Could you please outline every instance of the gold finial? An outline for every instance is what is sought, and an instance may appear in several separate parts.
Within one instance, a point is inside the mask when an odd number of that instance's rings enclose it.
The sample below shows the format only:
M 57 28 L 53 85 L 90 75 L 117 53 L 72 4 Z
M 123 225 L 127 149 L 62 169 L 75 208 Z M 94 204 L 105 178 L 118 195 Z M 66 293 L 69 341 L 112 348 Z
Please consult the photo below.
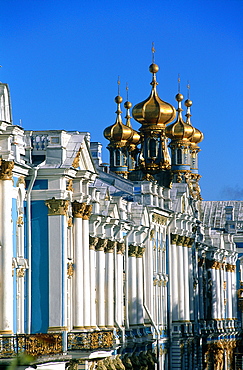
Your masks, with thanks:
M 152 52 L 152 63 L 156 62 L 155 61 L 155 55 L 154 55 L 156 50 L 155 50 L 154 46 L 154 42 L 152 42 L 152 50 L 151 48 Z
M 120 94 L 120 76 L 118 76 L 117 84 L 118 86 L 118 97 Z
M 127 94 L 126 92 L 127 98 L 127 102 L 128 100 L 128 92 L 129 90 L 128 83 L 126 83 L 126 88 Z
M 187 87 L 187 98 L 190 99 L 190 83 L 188 80 Z
M 180 93 L 180 86 L 181 78 L 180 80 L 180 75 L 178 72 L 178 93 Z

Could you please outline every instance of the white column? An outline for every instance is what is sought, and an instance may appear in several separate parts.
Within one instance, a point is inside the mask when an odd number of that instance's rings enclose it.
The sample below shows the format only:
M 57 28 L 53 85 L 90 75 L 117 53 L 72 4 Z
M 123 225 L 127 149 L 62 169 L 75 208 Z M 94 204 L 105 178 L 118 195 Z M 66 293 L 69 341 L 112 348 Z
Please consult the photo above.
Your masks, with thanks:
M 188 259 L 189 277 L 189 296 L 190 314 L 190 321 L 192 321 L 195 319 L 194 300 L 194 288 L 193 273 L 194 275 L 193 268 L 192 250 L 191 246 L 188 250 Z
M 49 241 L 49 326 L 48 331 L 67 330 L 67 314 L 66 310 L 67 290 L 67 265 L 66 230 L 67 227 L 66 212 L 68 205 L 68 201 L 66 200 L 54 198 L 45 202 L 48 207 L 48 219 Z
M 137 247 L 130 243 L 129 247 L 128 268 L 128 298 L 129 302 L 128 306 L 129 316 L 129 321 L 130 325 L 136 325 L 137 323 L 137 303 L 136 298 L 137 300 L 136 294 L 137 296 L 137 280 L 136 257 Z
M 231 319 L 233 318 L 232 301 L 232 280 L 231 265 L 227 264 L 226 267 L 226 275 L 227 281 L 226 285 L 227 289 L 227 319 Z
M 232 312 L 233 318 L 237 318 L 237 299 L 236 282 L 236 265 L 232 265 L 231 275 L 232 277 Z
M 114 249 L 116 245 L 115 241 L 108 240 L 106 249 L 105 250 L 105 304 L 106 321 L 105 325 L 107 327 L 114 327 Z
M 211 270 L 210 268 L 211 273 L 212 285 L 212 317 L 213 319 L 217 319 L 217 290 L 216 277 L 216 273 L 215 266 L 212 266 Z M 214 263 L 215 265 L 215 262 Z
M 85 207 L 85 203 L 80 203 L 75 200 L 72 204 L 73 215 L 74 219 L 73 231 L 74 233 L 74 264 L 75 268 L 74 275 L 74 316 L 73 325 L 74 329 L 78 330 L 82 330 L 84 326 L 83 315 L 83 263 L 84 265 L 83 258 L 83 243 L 82 239 L 83 229 L 83 222 L 82 218 Z
M 142 325 L 140 324 L 144 324 L 144 319 L 143 300 L 143 260 L 142 260 L 145 249 L 146 248 L 138 247 L 137 258 L 136 257 L 137 279 L 137 324 Z
M 170 260 L 171 271 L 170 275 L 172 291 L 171 293 L 172 297 L 172 320 L 174 321 L 178 321 L 178 272 L 177 251 L 177 247 L 176 243 L 178 239 L 178 235 L 172 235 L 171 238 L 171 246 L 172 254 L 171 252 L 172 258 L 171 262 Z
M 83 215 L 83 233 L 82 237 L 83 243 L 83 262 L 84 260 L 83 269 L 83 295 L 84 323 L 84 327 L 89 328 L 90 328 L 91 324 L 90 320 L 91 316 L 90 297 L 90 262 L 89 239 L 89 218 L 91 214 L 92 206 L 87 204 Z
M 145 255 L 145 260 L 144 258 L 145 263 L 144 282 L 146 288 L 145 290 L 146 294 L 146 298 L 145 301 L 148 308 L 151 314 L 154 310 L 153 297 L 153 245 L 151 240 L 148 240 Z M 150 320 L 147 316 L 146 321 L 146 322 L 150 323 Z
M 216 270 L 216 287 L 217 285 L 216 292 L 217 308 L 217 318 L 219 319 L 223 318 L 221 316 L 221 292 L 220 275 L 220 265 L 218 262 Z
M 105 259 L 104 248 L 106 247 L 107 243 L 107 239 L 102 239 L 100 238 L 99 240 L 96 248 L 97 252 L 97 261 L 96 276 L 97 298 L 97 324 L 100 328 L 104 328 L 105 326 Z
M 179 235 L 177 248 L 178 262 L 178 283 L 179 309 L 179 320 L 185 320 L 185 316 L 184 303 L 185 295 L 184 290 L 185 292 L 184 285 L 184 278 L 183 259 L 183 246 L 182 248 L 183 237 L 180 237 Z
M 221 285 L 220 283 L 221 287 L 221 319 L 224 319 L 225 318 L 224 309 L 225 305 L 224 307 L 224 265 L 225 264 L 221 263 L 220 275 Z
M 184 277 L 184 318 L 186 321 L 190 321 L 190 311 L 189 292 L 189 272 L 188 253 L 188 243 L 190 242 L 190 238 L 187 238 L 185 241 L 185 246 L 183 246 L 183 257 Z
M 96 255 L 95 246 L 97 245 L 98 241 L 98 237 L 94 237 L 90 236 L 89 239 L 90 259 L 90 306 L 91 310 L 90 317 L 90 324 L 91 328 L 96 328 L 96 278 L 95 263 Z
M 1 184 L 1 244 L 1 253 L 0 257 L 1 261 L 1 295 L 0 299 L 1 311 L 1 315 L 2 319 L 0 323 L 0 334 L 11 334 L 13 331 L 13 288 L 12 265 L 13 250 L 12 235 L 12 222 L 11 218 L 12 198 L 12 176 L 4 175 L 2 167 L 1 169 L 0 178 L 2 179 Z M 3 161 L 7 167 L 13 162 Z
M 124 296 L 123 288 L 124 284 L 123 277 L 123 254 L 125 250 L 125 243 L 118 243 L 117 246 L 116 267 L 117 271 L 116 272 L 117 281 L 116 282 L 116 316 L 117 322 L 120 326 L 124 325 L 124 309 L 123 294 Z

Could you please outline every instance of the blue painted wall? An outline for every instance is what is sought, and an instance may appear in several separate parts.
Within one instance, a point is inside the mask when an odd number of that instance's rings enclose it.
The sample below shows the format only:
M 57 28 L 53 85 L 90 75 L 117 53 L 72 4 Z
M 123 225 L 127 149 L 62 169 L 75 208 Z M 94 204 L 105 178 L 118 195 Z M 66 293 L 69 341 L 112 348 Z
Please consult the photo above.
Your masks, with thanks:
M 47 332 L 49 324 L 49 276 L 48 253 L 48 214 L 47 216 L 48 209 L 43 200 L 39 201 L 32 201 L 31 205 L 32 223 L 32 289 L 32 309 L 31 316 L 32 318 L 31 333 L 43 333 Z

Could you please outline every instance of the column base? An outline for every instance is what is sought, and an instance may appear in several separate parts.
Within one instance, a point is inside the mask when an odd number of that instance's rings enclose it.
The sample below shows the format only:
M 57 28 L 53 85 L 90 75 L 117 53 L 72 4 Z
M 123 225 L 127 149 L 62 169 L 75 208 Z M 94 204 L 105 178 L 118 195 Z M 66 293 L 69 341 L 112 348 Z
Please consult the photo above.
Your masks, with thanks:
M 48 329 L 48 333 L 53 332 L 68 331 L 68 328 L 65 326 L 59 326 L 55 327 L 49 327 Z
M 9 330 L 0 330 L 0 335 L 12 335 L 13 333 L 13 331 Z

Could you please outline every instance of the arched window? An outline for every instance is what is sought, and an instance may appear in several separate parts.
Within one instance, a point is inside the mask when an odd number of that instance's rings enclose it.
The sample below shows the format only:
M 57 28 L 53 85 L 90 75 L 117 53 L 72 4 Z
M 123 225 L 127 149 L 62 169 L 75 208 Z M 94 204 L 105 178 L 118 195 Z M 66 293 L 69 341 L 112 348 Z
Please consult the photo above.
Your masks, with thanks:
M 115 165 L 118 166 L 121 164 L 120 161 L 120 153 L 119 149 L 116 149 L 115 154 Z
M 177 149 L 177 164 L 182 164 L 182 150 L 181 149 Z
M 156 140 L 154 139 L 150 139 L 149 144 L 149 156 L 151 157 L 155 157 L 157 156 L 156 149 L 157 149 L 156 146 L 157 146 L 156 144 Z

